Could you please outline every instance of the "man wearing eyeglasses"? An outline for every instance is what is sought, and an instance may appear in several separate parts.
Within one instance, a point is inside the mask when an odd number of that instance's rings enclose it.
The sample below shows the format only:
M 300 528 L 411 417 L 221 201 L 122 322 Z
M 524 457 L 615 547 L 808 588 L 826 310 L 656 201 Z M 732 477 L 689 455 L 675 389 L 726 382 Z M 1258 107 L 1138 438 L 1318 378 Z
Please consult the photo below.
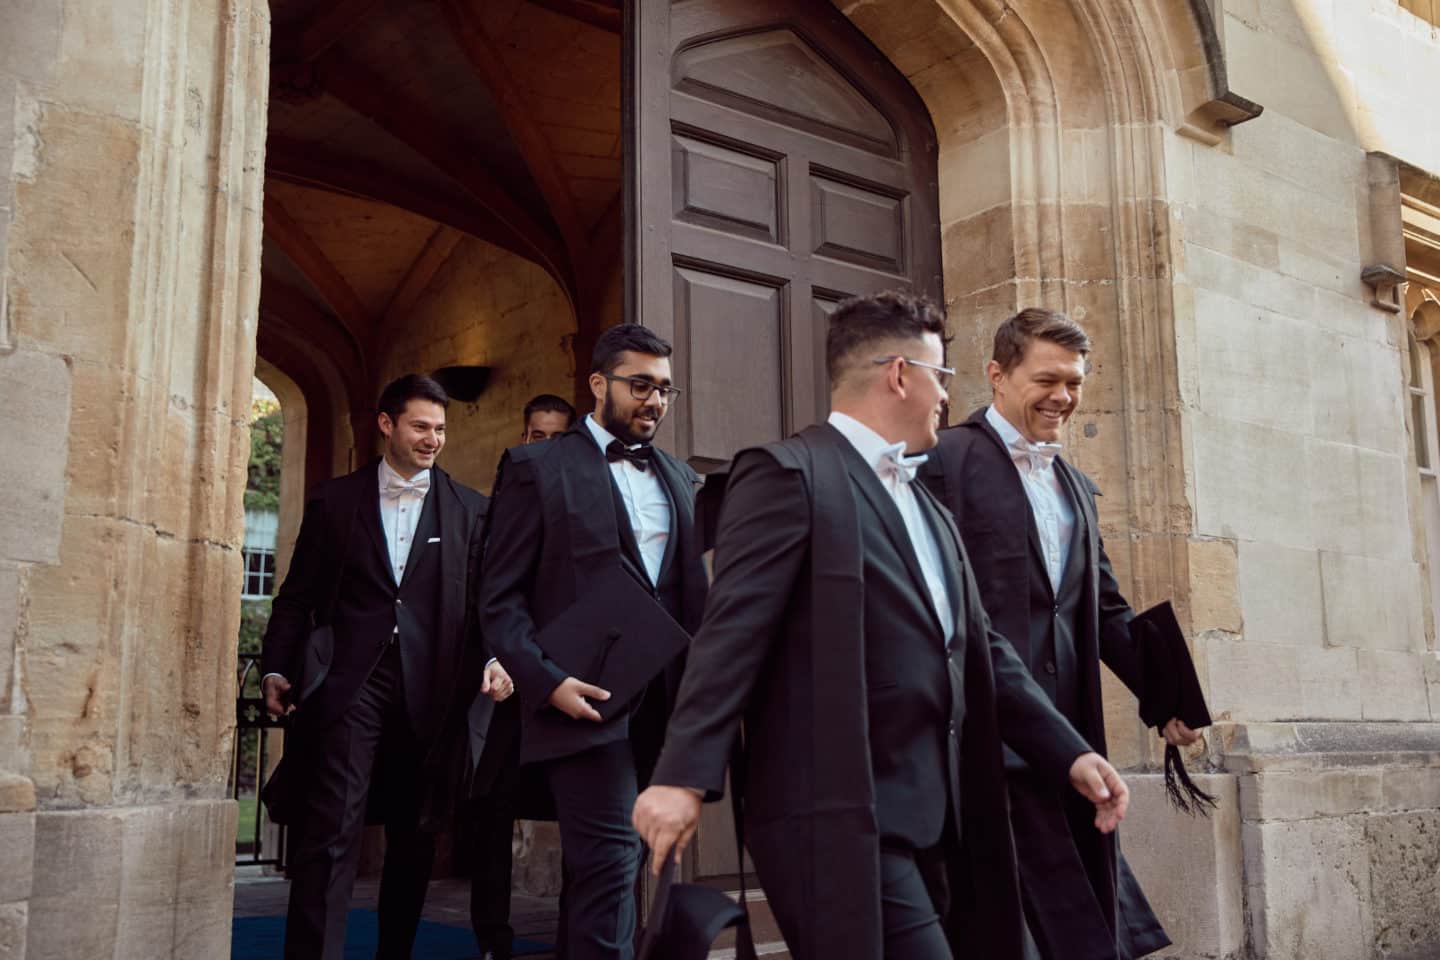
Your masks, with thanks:
M 601 572 L 618 564 L 680 626 L 693 633 L 703 612 L 706 578 L 694 525 L 694 493 L 700 477 L 685 464 L 652 444 L 654 435 L 680 391 L 672 384 L 669 344 L 641 325 L 627 324 L 605 330 L 593 351 L 589 381 L 595 403 L 593 412 L 555 440 L 512 448 L 501 461 L 478 605 L 484 637 L 512 675 L 521 705 L 521 764 L 539 764 L 553 797 L 560 828 L 567 881 L 562 934 L 570 960 L 631 958 L 636 919 L 634 892 L 641 845 L 630 824 L 631 806 L 654 764 L 683 667 L 683 656 L 645 666 L 654 677 L 624 710 L 604 721 L 595 706 L 611 698 L 592 678 L 567 672 L 538 641 L 549 625 L 584 599 L 583 590 Z
M 702 628 L 697 632 L 654 782 L 636 802 L 635 823 L 657 858 L 689 841 L 701 814 L 701 796 L 717 797 L 725 787 L 727 758 L 744 718 L 744 766 L 730 781 L 743 784 L 746 843 L 794 960 L 949 960 L 953 957 L 1021 957 L 1024 930 L 1006 805 L 1001 735 L 1058 790 L 1072 786 L 1088 799 L 1098 829 L 1114 829 L 1129 801 L 1124 783 L 1053 708 L 1004 638 L 991 630 L 955 527 L 933 496 L 913 479 L 934 442 L 952 371 L 943 366 L 944 317 L 932 302 L 894 291 L 844 302 L 831 314 L 826 347 L 832 410 L 827 421 L 786 440 L 737 453 L 728 482 L 715 545 L 715 579 Z

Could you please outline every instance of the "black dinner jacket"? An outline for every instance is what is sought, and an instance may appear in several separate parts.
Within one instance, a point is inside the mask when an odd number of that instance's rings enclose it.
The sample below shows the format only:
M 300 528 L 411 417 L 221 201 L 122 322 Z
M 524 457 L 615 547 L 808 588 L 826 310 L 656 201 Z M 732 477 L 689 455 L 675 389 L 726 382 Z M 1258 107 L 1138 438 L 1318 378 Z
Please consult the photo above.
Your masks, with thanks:
M 607 564 L 620 564 L 643 584 L 649 585 L 631 525 L 603 454 L 582 417 L 568 432 L 545 443 L 517 446 L 507 451 L 499 467 L 476 606 L 485 643 L 512 676 L 521 705 L 521 763 L 527 763 L 571 754 L 641 733 L 630 729 L 633 717 L 625 714 L 603 724 L 569 718 L 548 705 L 549 695 L 568 675 L 535 644 L 536 634 L 573 604 L 584 588 L 587 574 Z M 660 580 L 677 584 L 675 608 L 668 611 L 688 632 L 694 632 L 703 613 L 707 584 L 694 517 L 694 495 L 700 478 L 686 463 L 655 447 L 652 464 L 671 502 L 671 529 Z M 683 656 L 663 667 L 666 717 L 683 672 Z M 650 740 L 655 731 L 645 731 L 643 739 Z
M 421 636 L 402 636 L 400 647 L 407 703 L 417 735 L 432 740 L 454 699 L 467 660 L 466 647 L 475 634 L 467 619 L 467 580 L 478 565 L 488 498 L 457 482 L 438 466 L 431 468 L 431 483 L 402 584 L 395 583 L 381 524 L 378 485 L 379 458 L 351 473 L 318 485 L 309 495 L 289 571 L 274 600 L 263 644 L 262 669 L 296 679 L 312 627 L 328 623 L 334 628 L 334 652 L 320 690 L 297 711 L 297 720 L 310 730 L 326 725 L 346 710 L 383 652 L 396 625 L 396 601 L 403 598 L 431 605 L 420 619 L 433 626 Z M 416 594 L 410 578 L 426 570 L 434 581 Z
M 945 560 L 956 635 L 948 653 L 900 513 L 871 468 L 839 432 L 826 423 L 796 437 L 737 455 L 720 514 L 715 580 L 702 626 L 694 641 L 654 783 L 703 789 L 712 797 L 723 791 L 730 750 L 744 717 L 746 841 L 786 939 L 799 956 L 880 956 L 880 844 L 924 849 L 939 842 L 948 816 L 962 818 L 978 901 L 961 896 L 984 929 L 973 944 L 1003 957 L 1019 945 L 1020 910 L 1008 824 L 999 725 L 1037 770 L 1060 785 L 1085 744 L 1048 702 L 1004 639 L 990 630 L 954 525 L 923 488 L 915 491 Z
M 1035 671 L 1041 651 L 1030 651 L 1032 605 L 1029 598 L 1031 579 L 1038 576 L 1047 582 L 1034 515 L 1006 445 L 986 419 L 984 406 L 959 425 L 940 431 L 940 440 L 921 469 L 921 478 L 954 516 L 994 628 L 1010 639 L 1023 660 Z M 1059 456 L 1054 465 L 1074 505 L 1082 550 L 1072 550 L 1066 563 L 1082 565 L 1084 588 L 1075 638 L 1080 687 L 1078 729 L 1100 754 L 1106 751 L 1099 665 L 1103 661 L 1138 697 L 1143 689 L 1142 655 L 1128 627 L 1134 613 L 1122 595 L 1100 535 L 1095 498 L 1100 491 L 1090 478 Z

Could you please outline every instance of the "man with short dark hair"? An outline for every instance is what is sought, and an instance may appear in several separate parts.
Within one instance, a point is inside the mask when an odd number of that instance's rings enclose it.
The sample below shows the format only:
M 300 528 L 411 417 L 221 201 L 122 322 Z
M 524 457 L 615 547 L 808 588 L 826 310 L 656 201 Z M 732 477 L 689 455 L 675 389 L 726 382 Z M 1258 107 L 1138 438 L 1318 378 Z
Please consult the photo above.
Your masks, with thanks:
M 513 861 L 512 840 L 517 804 L 531 782 L 522 780 L 518 766 L 519 704 L 515 699 L 501 708 L 481 693 L 471 707 L 469 720 L 473 767 L 468 793 L 474 810 L 471 822 L 473 859 L 471 880 L 470 917 L 482 960 L 510 960 L 514 930 L 510 923 Z M 525 404 L 522 413 L 521 445 L 544 442 L 560 436 L 573 426 L 577 413 L 572 405 L 554 394 L 539 394 Z
M 943 365 L 944 317 L 930 301 L 900 292 L 846 301 L 833 312 L 826 344 L 832 408 L 828 420 L 787 440 L 738 453 L 728 480 L 715 549 L 715 579 L 702 626 L 694 641 L 654 783 L 635 804 L 635 825 L 658 858 L 683 850 L 699 820 L 701 797 L 721 794 L 731 747 L 744 720 L 744 769 L 731 776 L 743 784 L 746 843 L 790 952 L 796 959 L 947 960 L 953 956 L 1017 958 L 1024 930 L 1005 806 L 1001 735 L 1058 788 L 1069 782 L 1095 804 L 1097 827 L 1113 830 L 1129 799 L 1124 783 L 1048 703 L 1004 639 L 990 629 L 958 536 L 944 509 L 912 477 L 933 443 L 953 371 Z
M 531 399 L 523 409 L 523 424 L 521 443 L 525 444 L 554 439 L 572 427 L 577 415 L 574 407 L 562 398 L 552 394 L 539 394 Z
M 1138 695 L 1144 684 L 1139 648 L 1127 625 L 1134 614 L 1120 592 L 1100 535 L 1092 480 L 1060 456 L 1062 432 L 1079 405 L 1091 343 L 1083 327 L 1059 312 L 1031 307 L 1006 320 L 995 332 L 993 355 L 986 368 L 994 400 L 956 428 L 944 430 L 920 476 L 954 514 L 994 627 L 1007 637 L 1047 697 L 1099 754 L 1106 751 L 1100 679 L 1102 660 Z M 1049 960 L 1129 960 L 1165 947 L 1169 942 L 1118 850 L 1115 837 L 1095 831 L 1082 804 L 1013 752 L 1006 751 L 1006 765 L 1019 868 L 1028 924 L 1041 955 Z M 1199 736 L 1175 718 L 1164 729 L 1169 743 L 1190 744 Z
M 696 472 L 650 442 L 679 391 L 672 385 L 669 344 L 645 327 L 629 323 L 603 331 L 594 348 L 589 380 L 595 411 L 555 440 L 513 448 L 503 457 L 496 488 L 480 596 L 481 621 L 486 639 L 514 677 L 521 708 L 521 764 L 540 764 L 556 805 L 567 877 L 563 936 L 569 960 L 631 958 L 636 919 L 634 890 L 641 847 L 628 819 L 638 789 L 653 766 L 683 664 L 683 654 L 663 662 L 643 663 L 647 681 L 641 693 L 605 722 L 593 703 L 608 701 L 610 692 L 558 664 L 546 630 L 580 601 L 585 587 L 608 571 L 629 577 L 645 590 L 638 604 L 652 604 L 688 631 L 699 624 L 707 583 L 692 519 Z M 598 648 L 586 660 L 604 662 Z M 621 629 L 610 637 L 624 643 Z
M 380 900 L 379 958 L 409 958 L 434 857 L 434 828 L 450 787 L 441 772 L 439 741 L 450 710 L 465 693 L 458 680 L 472 664 L 477 675 L 484 656 L 472 646 L 474 622 L 467 618 L 466 582 L 478 572 L 486 497 L 454 481 L 434 463 L 445 443 L 446 392 L 431 378 L 411 374 L 395 380 L 380 394 L 378 418 L 384 455 L 350 474 L 319 485 L 309 495 L 289 572 L 273 603 L 263 647 L 263 691 L 270 714 L 295 714 L 286 759 L 295 779 L 298 843 L 291 860 L 285 956 L 297 960 L 339 960 L 344 954 L 345 927 L 367 811 L 378 807 L 386 828 L 386 853 Z M 497 662 L 483 667 L 483 689 L 498 701 L 510 695 L 512 682 Z M 323 677 L 304 674 L 316 662 L 324 665 Z

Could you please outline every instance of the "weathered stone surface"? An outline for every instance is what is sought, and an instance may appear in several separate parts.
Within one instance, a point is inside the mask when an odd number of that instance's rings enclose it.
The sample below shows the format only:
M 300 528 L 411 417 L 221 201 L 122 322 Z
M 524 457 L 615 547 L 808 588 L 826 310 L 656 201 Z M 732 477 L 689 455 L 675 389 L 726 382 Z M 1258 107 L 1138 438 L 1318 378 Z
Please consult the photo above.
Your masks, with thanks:
M 0 773 L 0 814 L 34 810 L 36 802 L 34 785 L 30 778 L 19 774 L 9 773 Z
M 31 894 L 35 838 L 35 815 L 31 813 L 0 813 L 0 862 L 6 866 L 0 872 L 0 904 L 8 904 L 28 900 Z
M 27 955 L 26 950 L 28 918 L 28 905 L 23 902 L 0 904 L 0 960 L 23 960 Z
M 0 354 L 0 409 L 7 411 L 7 441 L 28 452 L 25 456 L 0 457 L 0 487 L 8 492 L 0 502 L 0 556 L 15 561 L 54 562 L 58 557 L 60 520 L 64 502 L 68 422 L 70 418 L 70 374 L 67 363 L 58 357 L 22 350 L 8 355 Z
M 1276 771 L 1240 778 L 1241 812 L 1247 822 L 1301 820 L 1341 816 L 1380 809 L 1383 805 L 1383 770 L 1378 767 L 1311 771 Z
M 1320 559 L 1316 551 L 1281 547 L 1262 542 L 1242 541 L 1239 545 L 1239 573 L 1244 633 L 1247 641 L 1281 644 L 1314 648 L 1323 644 L 1325 638 L 1324 599 L 1320 576 Z
M 1371 877 L 1374 925 L 1374 956 L 1388 960 L 1424 960 L 1440 954 L 1440 910 L 1435 909 L 1440 900 L 1440 811 L 1431 810 L 1407 814 L 1372 817 L 1366 823 L 1366 841 L 1369 852 L 1368 868 Z
M 1373 935 L 1371 885 L 1364 816 L 1342 818 L 1245 824 L 1242 831 L 1245 860 L 1246 901 L 1255 951 L 1269 960 L 1337 960 L 1368 956 Z
M 1121 849 L 1175 946 L 1161 955 L 1191 959 L 1236 957 L 1244 945 L 1245 925 L 1241 889 L 1234 879 L 1241 872 L 1241 822 L 1236 777 L 1221 775 L 1195 775 L 1196 784 L 1217 797 L 1218 804 L 1210 819 L 1193 818 L 1174 810 L 1167 802 L 1163 776 L 1130 774 L 1125 777 L 1132 794 L 1131 809 L 1121 829 Z

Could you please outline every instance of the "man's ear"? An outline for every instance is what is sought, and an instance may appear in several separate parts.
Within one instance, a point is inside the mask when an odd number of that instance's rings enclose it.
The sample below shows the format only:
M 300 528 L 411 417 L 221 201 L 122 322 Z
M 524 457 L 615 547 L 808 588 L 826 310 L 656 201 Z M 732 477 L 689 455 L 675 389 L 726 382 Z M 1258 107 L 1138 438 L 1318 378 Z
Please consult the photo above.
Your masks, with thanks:
M 993 389 L 997 389 L 1005 375 L 998 362 L 992 359 L 986 363 L 986 375 L 989 382 Z
M 602 373 L 597 372 L 590 374 L 588 382 L 592 392 L 593 399 L 598 402 L 603 401 L 608 382 Z
M 394 424 L 389 415 L 384 412 L 378 413 L 377 422 L 380 432 L 384 437 L 389 438 L 393 432 Z

